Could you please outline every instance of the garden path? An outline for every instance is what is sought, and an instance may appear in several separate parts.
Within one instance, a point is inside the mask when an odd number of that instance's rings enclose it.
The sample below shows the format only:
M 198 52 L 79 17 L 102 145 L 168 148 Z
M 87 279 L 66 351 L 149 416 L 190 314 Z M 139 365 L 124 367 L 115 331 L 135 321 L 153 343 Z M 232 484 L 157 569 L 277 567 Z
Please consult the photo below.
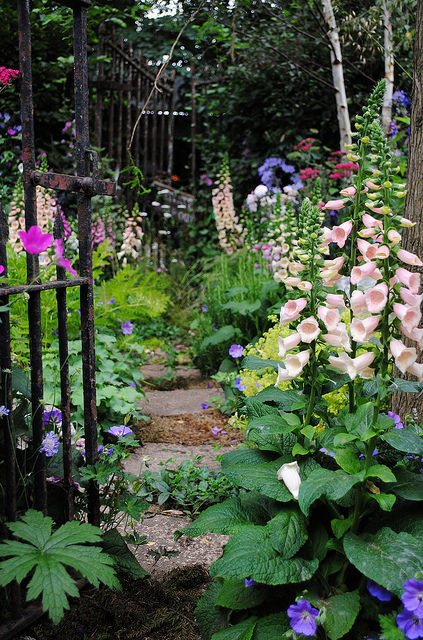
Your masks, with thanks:
M 214 380 L 202 380 L 199 371 L 188 367 L 178 367 L 171 383 L 177 387 L 170 390 L 155 389 L 146 391 L 146 401 L 143 405 L 143 412 L 152 419 L 148 422 L 142 420 L 135 430 L 143 445 L 133 453 L 125 463 L 125 471 L 138 475 L 145 468 L 145 458 L 148 457 L 148 468 L 152 471 L 160 470 L 160 461 L 166 462 L 171 458 L 174 466 L 191 456 L 202 456 L 201 463 L 211 468 L 217 467 L 216 455 L 225 453 L 235 448 L 240 434 L 227 426 L 227 419 L 212 403 L 213 399 L 223 398 L 220 388 Z M 136 527 L 136 532 L 147 537 L 148 543 L 139 547 L 135 555 L 140 564 L 157 580 L 162 580 L 172 569 L 200 565 L 206 569 L 221 555 L 223 546 L 230 537 L 208 533 L 198 538 L 183 536 L 175 543 L 174 532 L 185 527 L 190 522 L 180 510 L 162 508 L 152 505 L 143 520 Z M 162 384 L 166 373 L 164 365 L 143 366 L 144 379 L 151 384 Z M 169 557 L 163 556 L 155 563 L 150 551 L 159 551 L 161 547 L 176 554 Z M 212 430 L 216 426 L 226 433 L 215 435 Z

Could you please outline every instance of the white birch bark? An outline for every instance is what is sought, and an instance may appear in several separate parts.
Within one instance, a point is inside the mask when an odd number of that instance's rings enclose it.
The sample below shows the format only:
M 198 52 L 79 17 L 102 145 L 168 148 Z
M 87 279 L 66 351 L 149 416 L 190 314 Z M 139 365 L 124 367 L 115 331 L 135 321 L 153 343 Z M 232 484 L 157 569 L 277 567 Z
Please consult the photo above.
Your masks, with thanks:
M 392 101 L 394 78 L 394 62 L 393 39 L 391 16 L 387 0 L 382 0 L 384 23 L 384 50 L 386 86 L 385 91 L 382 112 L 382 125 L 386 132 L 387 132 L 392 119 Z
M 342 57 L 340 42 L 331 0 L 322 0 L 323 12 L 324 18 L 328 28 L 327 36 L 330 42 L 330 57 L 331 61 L 333 82 L 335 89 L 340 141 L 340 149 L 344 150 L 346 144 L 351 144 L 351 129 L 346 95 L 343 72 Z

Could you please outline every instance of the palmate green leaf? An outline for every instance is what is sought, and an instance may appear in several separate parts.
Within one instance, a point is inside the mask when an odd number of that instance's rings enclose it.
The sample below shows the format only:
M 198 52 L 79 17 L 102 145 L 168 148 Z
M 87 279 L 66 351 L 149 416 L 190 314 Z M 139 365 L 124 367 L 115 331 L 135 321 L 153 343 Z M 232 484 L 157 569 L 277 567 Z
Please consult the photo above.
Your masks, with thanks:
M 416 501 L 423 501 L 423 475 L 411 472 L 404 468 L 395 468 L 395 473 L 397 482 L 386 484 L 385 489 L 407 500 Z
M 73 545 L 66 548 L 55 551 L 50 551 L 48 555 L 55 563 L 59 564 L 61 563 L 72 567 L 79 572 L 92 584 L 97 588 L 101 581 L 108 586 L 118 588 L 119 583 L 112 568 L 113 560 L 98 547 L 85 547 L 81 545 Z
M 37 552 L 35 548 L 31 548 L 22 543 L 22 547 L 27 547 L 22 551 L 15 546 L 12 549 L 12 545 L 6 549 L 7 541 L 5 544 L 0 546 L 1 555 L 5 555 L 7 556 L 13 554 L 13 557 L 1 562 L 0 567 L 0 585 L 5 586 L 15 580 L 19 583 L 31 572 L 37 562 Z M 16 545 L 20 543 L 13 543 Z
M 296 506 L 286 507 L 266 524 L 269 535 L 269 539 L 272 546 L 282 557 L 290 558 L 296 554 L 305 543 L 307 539 L 306 519 Z
M 66 594 L 75 597 L 79 597 L 79 592 L 73 580 L 62 565 L 57 563 L 47 555 L 39 558 L 35 572 L 31 580 L 28 585 L 27 596 L 27 600 L 31 600 L 37 598 L 42 592 L 42 603 L 43 611 L 48 611 L 50 617 L 54 624 L 57 624 L 63 616 L 64 610 L 69 608 L 69 606 Z
M 226 477 L 236 485 L 245 488 L 256 491 L 264 495 L 282 502 L 287 502 L 293 499 L 291 494 L 286 487 L 284 483 L 277 478 L 277 471 L 283 464 L 292 461 L 292 456 L 288 455 L 279 458 L 271 462 L 255 465 L 241 464 L 231 467 L 225 467 L 224 472 Z
M 400 597 L 403 591 L 403 583 L 421 570 L 423 553 L 423 536 L 413 536 L 404 532 L 398 533 L 387 527 L 380 530 L 376 535 L 358 536 L 350 532 L 346 534 L 343 544 L 345 553 L 349 561 L 364 575 Z
M 345 593 L 339 595 L 331 596 L 326 606 L 326 618 L 323 626 L 330 640 L 337 640 L 343 637 L 352 627 L 358 614 L 360 607 L 360 599 L 357 591 Z
M 267 595 L 265 589 L 256 586 L 246 587 L 244 579 L 232 579 L 224 581 L 222 588 L 216 601 L 217 605 L 234 610 L 241 610 L 250 608 L 258 605 L 266 599 Z
M 223 556 L 213 563 L 210 569 L 211 577 L 236 578 L 241 579 L 249 576 L 258 583 L 273 585 L 301 582 L 310 579 L 317 569 L 319 560 L 308 561 L 301 558 L 284 558 L 272 547 L 267 527 L 249 525 L 237 532 L 226 546 Z
M 44 546 L 51 534 L 52 522 L 53 524 L 52 518 L 43 516 L 41 512 L 34 510 L 30 510 L 22 516 L 21 521 L 11 523 L 7 523 L 8 528 L 12 531 L 14 535 L 40 548 Z
M 252 639 L 257 620 L 256 615 L 235 625 L 227 628 L 213 635 L 211 640 L 250 640 Z
M 342 470 L 333 471 L 326 469 L 317 469 L 311 473 L 309 477 L 301 483 L 299 495 L 299 504 L 302 511 L 305 515 L 308 515 L 310 506 L 319 498 L 324 495 L 331 500 L 339 500 L 345 496 L 351 488 L 363 480 L 363 473 L 355 474 L 351 475 Z
M 82 529 L 78 521 L 69 521 L 63 525 L 56 531 L 51 536 L 44 547 L 44 551 L 52 550 L 69 545 L 81 543 L 101 543 L 102 535 L 101 529 L 86 522 Z
M 423 438 L 408 429 L 404 428 L 402 429 L 394 429 L 382 435 L 381 439 L 397 450 L 413 454 L 423 455 Z
M 269 519 L 271 511 L 275 504 L 273 500 L 268 499 L 258 494 L 252 492 L 238 497 L 230 498 L 221 503 L 210 506 L 207 510 L 203 511 L 195 521 L 181 531 L 175 533 L 176 540 L 183 534 L 195 537 L 203 534 L 209 531 L 219 534 L 228 535 L 236 532 L 244 526 L 254 524 L 265 524 Z

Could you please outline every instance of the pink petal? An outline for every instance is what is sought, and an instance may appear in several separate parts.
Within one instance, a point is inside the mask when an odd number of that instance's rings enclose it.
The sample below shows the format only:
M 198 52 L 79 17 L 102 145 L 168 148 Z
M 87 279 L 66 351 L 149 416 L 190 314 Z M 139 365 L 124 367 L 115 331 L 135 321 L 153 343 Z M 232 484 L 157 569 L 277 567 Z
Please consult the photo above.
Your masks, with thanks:
M 311 343 L 317 338 L 321 331 L 318 325 L 317 321 L 314 317 L 310 316 L 302 321 L 297 327 L 297 331 L 301 337 L 302 342 L 307 343 Z
M 37 254 L 47 250 L 53 243 L 53 236 L 49 233 L 43 234 L 42 230 L 37 225 L 33 225 L 27 232 L 21 230 L 18 234 L 22 242 L 24 248 L 28 253 Z
M 362 278 L 371 276 L 377 267 L 376 263 L 372 262 L 368 262 L 361 266 L 354 266 L 351 272 L 351 284 L 357 284 Z
M 345 206 L 345 202 L 342 198 L 337 200 L 332 200 L 327 202 L 324 206 L 325 209 L 334 210 L 338 210 L 344 207 Z
M 415 266 L 423 266 L 423 263 L 419 257 L 415 254 L 410 252 L 403 249 L 399 249 L 397 253 L 398 258 L 403 262 L 410 265 Z
M 421 277 L 419 273 L 409 271 L 399 266 L 396 271 L 396 276 L 397 280 L 409 288 L 412 293 L 417 294 L 419 290 L 421 281 Z
M 388 286 L 384 283 L 380 283 L 367 291 L 365 295 L 365 299 L 368 310 L 371 313 L 378 313 L 383 310 L 386 305 L 388 297 Z
M 345 308 L 345 304 L 344 297 L 342 294 L 328 294 L 326 297 L 326 302 L 329 308 L 330 307 L 334 307 L 336 308 L 341 307 Z
M 340 194 L 346 197 L 354 197 L 356 193 L 356 187 L 354 186 L 350 186 L 340 190 Z
M 354 290 L 352 293 L 351 300 L 350 302 L 352 311 L 355 316 L 359 316 L 363 314 L 368 312 L 367 306 L 367 302 L 366 298 L 365 293 L 359 290 Z

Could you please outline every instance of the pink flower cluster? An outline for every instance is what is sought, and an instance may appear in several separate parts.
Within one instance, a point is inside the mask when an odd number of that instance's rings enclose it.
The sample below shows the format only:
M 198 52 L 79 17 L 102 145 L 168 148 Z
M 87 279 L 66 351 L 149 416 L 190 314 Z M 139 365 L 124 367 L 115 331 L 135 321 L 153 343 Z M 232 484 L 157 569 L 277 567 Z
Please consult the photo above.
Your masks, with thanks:
M 221 169 L 217 177 L 216 186 L 212 191 L 212 205 L 217 228 L 220 246 L 224 249 L 227 254 L 232 254 L 235 246 L 242 246 L 245 237 L 245 233 L 238 221 L 238 217 L 235 212 L 233 200 L 231 181 L 228 162 L 223 160 Z
M 10 69 L 3 66 L 0 66 L 0 82 L 3 86 L 7 86 L 10 79 L 13 79 L 19 76 L 19 70 Z
M 320 170 L 316 169 L 312 169 L 311 167 L 307 167 L 307 168 L 300 170 L 300 178 L 303 180 L 312 179 L 318 176 Z
M 295 150 L 302 151 L 307 151 L 315 140 L 314 138 L 306 138 L 292 148 Z
M 335 169 L 337 170 L 330 174 L 329 173 L 329 178 L 333 179 L 337 179 L 348 178 L 353 172 L 357 172 L 359 167 L 355 162 L 350 161 L 348 162 L 335 164 Z

